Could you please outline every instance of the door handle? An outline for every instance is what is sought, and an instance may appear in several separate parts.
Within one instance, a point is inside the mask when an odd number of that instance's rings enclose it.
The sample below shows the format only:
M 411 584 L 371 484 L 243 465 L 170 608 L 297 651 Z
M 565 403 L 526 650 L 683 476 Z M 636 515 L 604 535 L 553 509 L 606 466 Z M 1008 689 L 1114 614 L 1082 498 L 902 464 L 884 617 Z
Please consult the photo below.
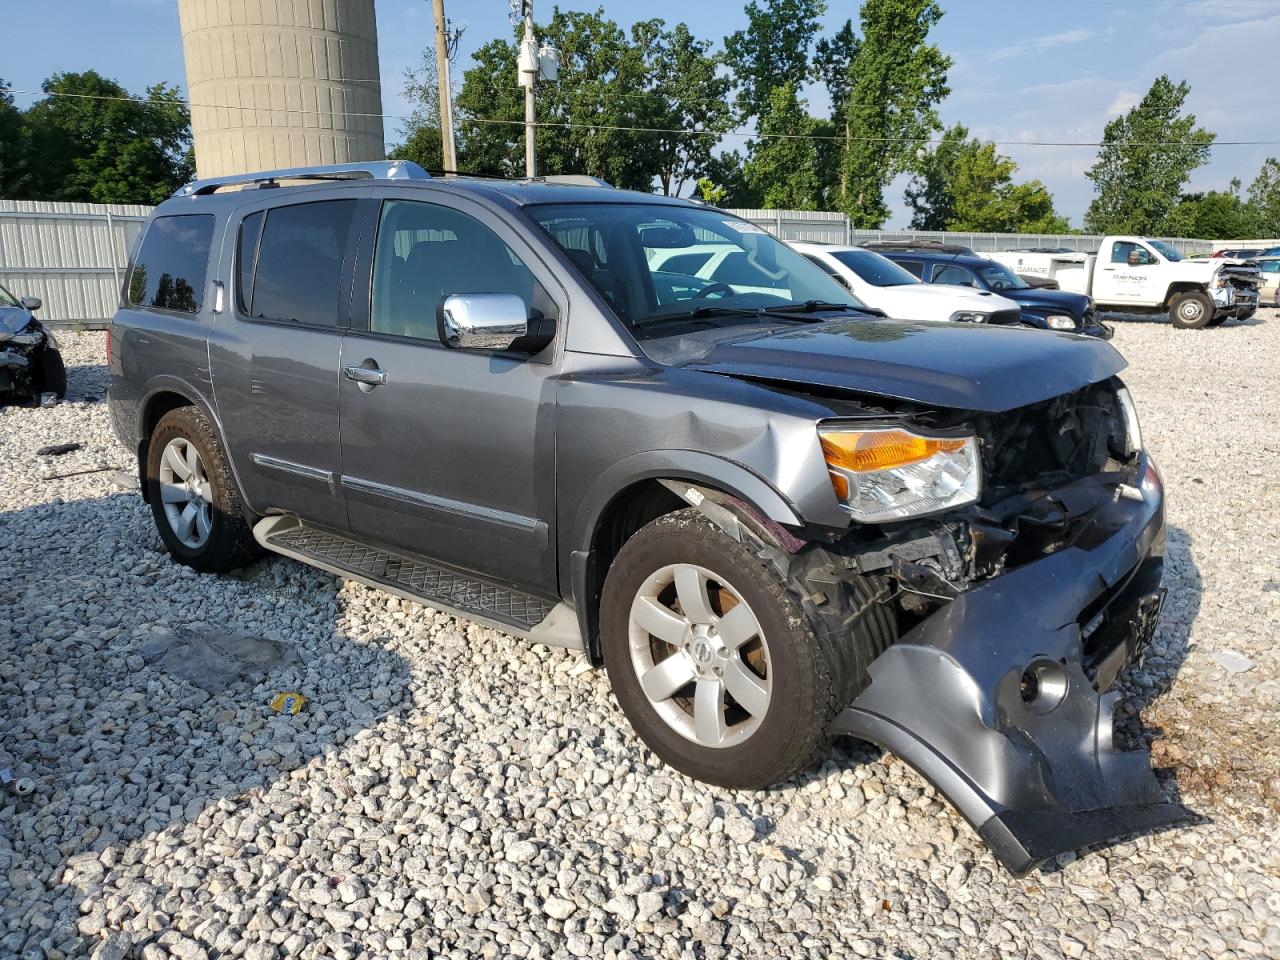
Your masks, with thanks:
M 388 379 L 386 371 L 378 368 L 375 361 L 369 359 L 358 365 L 346 365 L 343 369 L 344 377 L 358 384 L 362 390 L 369 390 L 376 386 L 385 384 Z

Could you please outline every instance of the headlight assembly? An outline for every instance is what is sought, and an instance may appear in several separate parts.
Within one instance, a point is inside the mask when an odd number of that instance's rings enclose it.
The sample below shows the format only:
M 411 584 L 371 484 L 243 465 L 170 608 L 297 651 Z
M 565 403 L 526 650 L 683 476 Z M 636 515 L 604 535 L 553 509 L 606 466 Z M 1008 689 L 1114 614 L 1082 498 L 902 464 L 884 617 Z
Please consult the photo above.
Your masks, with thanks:
M 820 425 L 819 436 L 836 497 L 860 523 L 886 522 L 937 512 L 975 501 L 980 491 L 980 462 L 976 437 L 927 437 L 898 427 L 863 428 Z
M 1143 449 L 1141 430 L 1135 403 L 1127 387 L 1121 385 L 1117 391 L 1117 398 L 1123 418 L 1126 436 L 1126 454 L 1131 456 L 1139 452 Z
M 1077 325 L 1075 319 L 1066 315 L 1050 315 L 1046 317 L 1046 323 L 1049 328 L 1059 330 L 1075 330 Z
M 953 322 L 962 322 L 981 323 L 986 322 L 988 315 L 982 312 L 970 311 L 957 311 L 952 314 L 949 319 Z

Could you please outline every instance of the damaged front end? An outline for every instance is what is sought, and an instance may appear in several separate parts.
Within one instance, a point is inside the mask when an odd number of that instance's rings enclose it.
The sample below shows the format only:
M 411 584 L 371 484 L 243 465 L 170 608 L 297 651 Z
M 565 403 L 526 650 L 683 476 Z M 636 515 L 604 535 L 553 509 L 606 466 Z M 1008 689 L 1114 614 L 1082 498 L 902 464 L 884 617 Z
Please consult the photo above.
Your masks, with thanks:
M 39 401 L 43 392 L 49 391 L 59 396 L 65 392 L 65 383 L 58 380 L 57 374 L 62 372 L 58 346 L 52 334 L 48 331 L 24 309 L 19 307 L 7 307 L 0 304 L 0 403 Z
M 965 506 L 894 523 L 855 526 L 828 541 L 788 539 L 756 523 L 762 551 L 784 574 L 818 630 L 851 644 L 856 620 L 876 639 L 860 661 L 856 695 L 836 719 L 833 731 L 877 743 L 913 766 L 956 806 L 1010 872 L 1021 876 L 1054 855 L 1185 819 L 1187 811 L 1164 800 L 1145 751 L 1117 749 L 1112 716 L 1120 695 L 1111 689 L 1122 669 L 1139 657 L 1153 636 L 1165 594 L 1161 584 L 1165 538 L 1162 481 L 1142 442 L 1124 385 L 1113 378 L 1066 395 L 1004 413 L 984 414 L 911 409 L 894 423 L 943 434 L 963 427 L 978 440 L 983 478 L 981 493 Z M 723 509 L 713 508 L 711 518 L 726 527 Z
M 865 543 L 840 545 L 839 562 L 853 572 L 887 577 L 896 592 L 901 634 L 869 667 L 870 682 L 836 720 L 836 731 L 877 743 L 900 756 L 950 799 L 1010 871 L 1020 875 L 1058 854 L 1186 818 L 1183 807 L 1164 801 L 1146 752 L 1116 749 L 1112 715 L 1120 694 L 1110 690 L 1122 668 L 1139 656 L 1154 634 L 1164 596 L 1161 580 L 1165 537 L 1162 482 L 1136 435 L 1136 420 L 1126 423 L 1118 380 L 1029 408 L 978 419 L 987 483 L 981 501 L 961 511 Z

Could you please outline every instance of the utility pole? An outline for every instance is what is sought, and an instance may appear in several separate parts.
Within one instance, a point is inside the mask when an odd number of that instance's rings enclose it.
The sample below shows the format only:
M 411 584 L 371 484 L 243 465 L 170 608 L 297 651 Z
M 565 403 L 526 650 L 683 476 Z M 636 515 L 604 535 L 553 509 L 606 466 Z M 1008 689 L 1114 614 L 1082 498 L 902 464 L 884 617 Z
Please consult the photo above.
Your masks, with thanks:
M 534 32 L 532 0 L 522 0 L 524 31 L 518 58 L 519 80 L 525 91 L 525 156 L 526 176 L 531 179 L 536 177 L 536 133 L 535 88 L 539 71 L 539 54 Z
M 442 163 L 445 168 L 446 175 L 455 175 L 457 167 L 451 101 L 451 94 L 448 29 L 444 9 L 444 0 L 433 0 L 433 5 L 435 24 L 435 44 L 438 80 L 439 118 L 441 130 L 442 154 Z

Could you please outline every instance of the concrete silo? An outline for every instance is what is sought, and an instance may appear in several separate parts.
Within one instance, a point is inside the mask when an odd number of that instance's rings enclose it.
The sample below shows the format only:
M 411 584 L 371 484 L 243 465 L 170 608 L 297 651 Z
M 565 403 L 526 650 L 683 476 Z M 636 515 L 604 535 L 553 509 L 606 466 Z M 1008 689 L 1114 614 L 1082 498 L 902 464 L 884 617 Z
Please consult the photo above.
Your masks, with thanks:
M 300 166 L 382 159 L 384 148 L 374 0 L 178 0 L 198 177 L 207 177 Z

